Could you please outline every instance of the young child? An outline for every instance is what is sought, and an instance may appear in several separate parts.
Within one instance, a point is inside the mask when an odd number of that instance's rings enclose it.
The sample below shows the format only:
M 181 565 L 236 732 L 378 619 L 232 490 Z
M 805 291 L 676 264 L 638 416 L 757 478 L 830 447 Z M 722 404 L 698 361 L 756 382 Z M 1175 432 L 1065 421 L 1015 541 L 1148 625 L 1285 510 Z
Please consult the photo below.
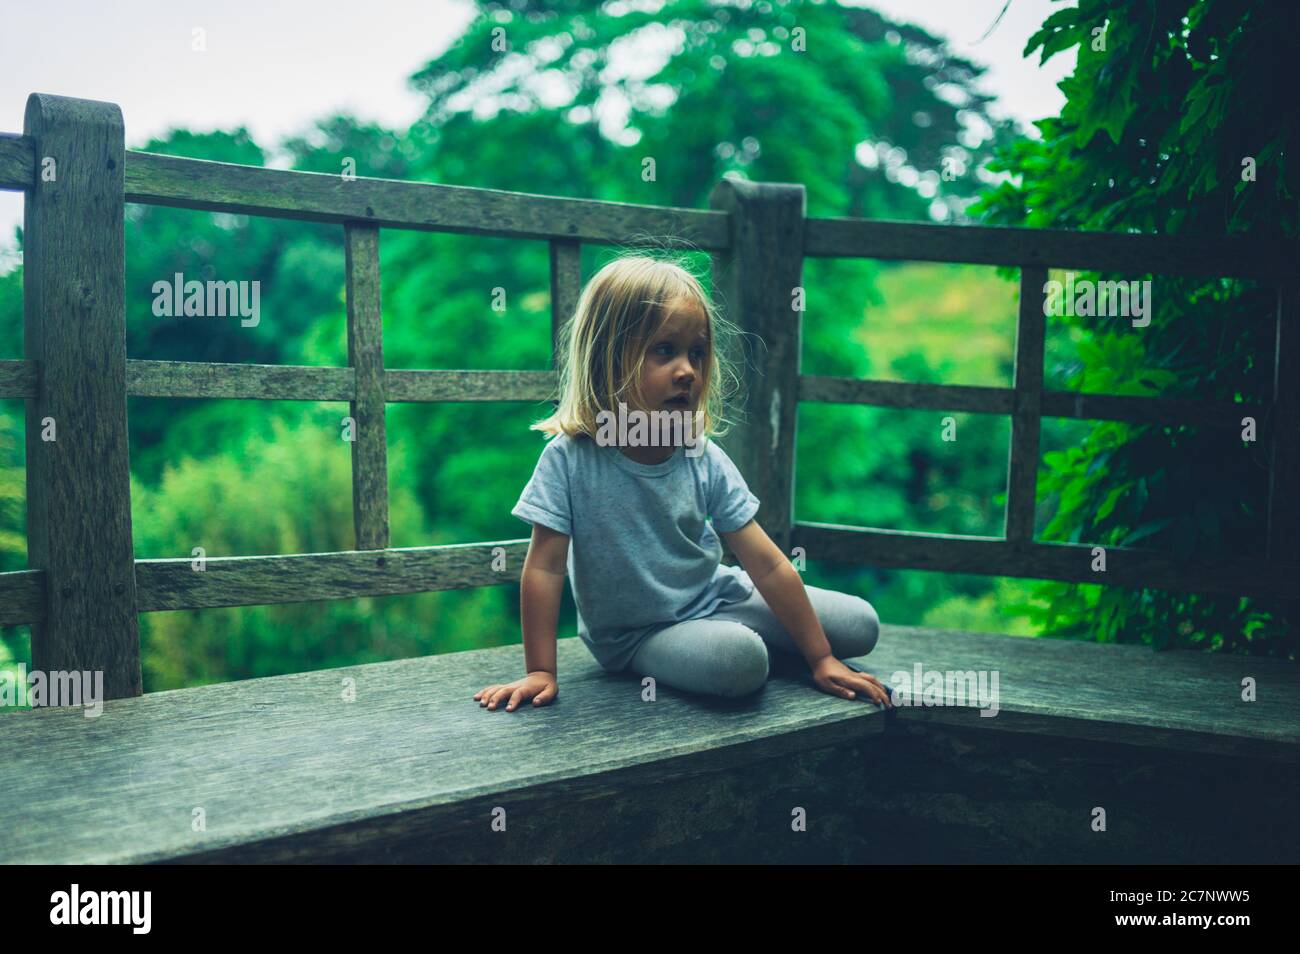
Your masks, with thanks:
M 820 691 L 850 699 L 858 695 L 888 707 L 889 695 L 876 677 L 850 669 L 840 659 L 868 654 L 876 644 L 880 625 L 874 608 L 862 598 L 805 585 L 791 563 L 753 519 L 760 505 L 727 454 L 707 437 L 720 433 L 723 365 L 714 336 L 725 325 L 694 276 L 677 264 L 642 254 L 626 255 L 605 265 L 588 283 L 561 336 L 560 401 L 553 415 L 531 426 L 551 437 L 512 513 L 534 526 L 520 585 L 526 676 L 513 683 L 487 686 L 472 697 L 492 711 L 504 700 L 508 712 L 530 698 L 535 706 L 549 704 L 557 695 L 556 621 L 567 574 L 577 609 L 578 634 L 601 666 L 611 672 L 631 671 L 688 692 L 740 697 L 761 688 L 769 674 L 768 648 L 803 656 Z M 635 411 L 662 421 L 675 412 L 684 429 L 673 432 L 667 446 L 648 446 L 630 425 L 620 447 L 607 425 L 622 403 L 626 421 Z M 745 569 L 722 565 L 720 533 Z

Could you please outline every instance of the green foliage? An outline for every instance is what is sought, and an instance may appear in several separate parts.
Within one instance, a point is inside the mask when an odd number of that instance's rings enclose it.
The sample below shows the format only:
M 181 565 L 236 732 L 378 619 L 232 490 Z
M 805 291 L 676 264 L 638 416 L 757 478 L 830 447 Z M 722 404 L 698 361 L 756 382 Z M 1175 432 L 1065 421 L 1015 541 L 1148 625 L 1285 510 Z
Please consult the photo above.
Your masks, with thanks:
M 340 438 L 335 414 L 323 408 L 302 415 L 293 426 L 275 417 L 269 422 L 270 438 L 256 433 L 206 459 L 186 458 L 167 465 L 157 485 L 132 485 L 137 558 L 253 555 L 332 552 L 354 548 L 349 444 Z M 500 613 L 500 595 L 483 590 L 475 600 L 439 613 L 440 594 L 422 594 L 397 600 L 365 599 L 145 614 L 141 618 L 146 681 L 151 690 L 340 666 L 478 645 L 486 610 Z M 409 486 L 397 483 L 390 496 L 390 521 L 440 543 L 425 525 L 422 509 Z M 403 472 L 407 464 L 398 451 L 389 460 L 394 472 Z M 457 632 L 474 635 L 456 641 Z
M 1230 0 L 1085 0 L 1051 15 L 1025 49 L 1046 59 L 1067 48 L 1078 47 L 1078 69 L 1059 85 L 1069 99 L 1060 117 L 1038 123 L 1044 138 L 1011 144 L 992 167 L 1012 176 L 974 207 L 991 221 L 1036 227 L 1210 235 L 1245 231 L 1258 238 L 1296 236 L 1297 121 L 1283 78 L 1293 69 L 1294 5 Z M 1260 557 L 1264 535 L 1267 422 L 1261 422 L 1260 444 L 1246 443 L 1234 429 L 1097 424 L 1077 447 L 1045 455 L 1039 495 L 1050 514 L 1043 539 L 1163 549 L 1183 557 Z M 1061 319 L 1078 350 L 1074 360 L 1047 370 L 1070 389 L 1127 394 L 1154 394 L 1208 401 L 1271 401 L 1272 374 L 1259 357 L 1271 355 L 1276 291 L 1243 281 L 1155 277 L 1153 287 L 1155 311 L 1149 327 L 1106 327 L 1104 318 Z M 1287 618 L 1296 604 L 1157 590 L 1047 583 L 1036 590 L 1045 605 L 1034 617 L 1050 632 L 1102 641 L 1149 642 L 1158 648 L 1191 647 L 1296 658 L 1297 637 Z M 1256 160 L 1257 180 L 1242 179 L 1245 158 Z M 1083 274 L 1082 278 L 1140 279 L 1146 276 Z M 1100 28 L 1104 49 L 1093 38 Z

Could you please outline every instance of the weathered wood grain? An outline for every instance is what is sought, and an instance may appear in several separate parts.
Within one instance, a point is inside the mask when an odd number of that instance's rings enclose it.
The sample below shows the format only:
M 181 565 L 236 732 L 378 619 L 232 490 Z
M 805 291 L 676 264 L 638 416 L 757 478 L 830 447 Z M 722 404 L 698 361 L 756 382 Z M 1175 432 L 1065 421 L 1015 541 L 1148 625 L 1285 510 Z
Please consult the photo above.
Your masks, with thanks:
M 0 573 L 0 625 L 10 625 L 43 621 L 45 614 L 45 570 L 26 570 Z
M 1010 414 L 1014 392 L 1009 388 L 886 381 L 833 376 L 801 375 L 798 382 L 798 393 L 800 402 L 851 403 L 905 409 L 959 411 L 982 413 Z
M 32 627 L 32 667 L 41 670 L 103 670 L 104 691 L 110 699 L 141 694 L 142 685 L 133 564 L 125 377 L 123 121 L 117 105 L 34 93 L 27 100 L 24 129 L 38 156 L 54 159 L 55 178 L 37 183 L 26 193 L 24 213 L 24 356 L 40 365 L 36 395 L 26 401 L 28 563 L 31 568 L 45 571 L 47 605 L 43 620 Z M 54 428 L 51 440 L 45 440 L 47 423 Z
M 580 242 L 553 240 L 550 244 L 551 310 L 552 325 L 551 338 L 552 369 L 557 367 L 556 358 L 559 352 L 559 338 L 562 327 L 575 313 L 582 288 L 581 257 L 581 246 Z
M 555 388 L 556 371 L 485 371 L 437 370 L 389 370 L 385 371 L 385 394 L 388 402 L 535 402 L 547 400 Z
M 1271 442 L 1267 528 L 1267 552 L 1271 559 L 1300 564 L 1300 280 L 1289 280 L 1279 284 L 1276 329 L 1276 345 L 1273 384 L 1275 428 Z M 1300 577 L 1296 577 L 1294 593 L 1300 598 Z
M 389 523 L 384 378 L 382 350 L 382 317 L 378 227 L 349 222 L 345 227 L 345 239 L 348 359 L 356 374 L 356 397 L 350 404 L 350 414 L 355 424 L 351 449 L 355 544 L 357 550 L 385 549 L 389 541 Z
M 1093 544 L 1029 543 L 992 538 L 899 531 L 798 521 L 793 527 L 793 544 L 805 548 L 808 559 L 886 567 L 1003 576 L 1244 596 L 1282 597 L 1295 592 L 1300 564 L 1274 563 L 1239 556 L 1199 553 L 1184 558 L 1158 550 L 1106 546 L 1106 572 L 1092 571 Z
M 30 137 L 9 133 L 0 133 L 0 190 L 20 191 L 33 187 L 37 177 L 34 143 Z
M 29 398 L 36 397 L 39 366 L 32 360 L 0 360 L 0 398 Z
M 509 839 L 544 836 L 551 850 L 582 854 L 586 831 L 551 805 L 599 805 L 603 796 L 627 796 L 649 823 L 665 809 L 657 794 L 679 781 L 697 777 L 713 788 L 748 766 L 770 776 L 771 760 L 908 733 L 910 750 L 931 734 L 964 729 L 975 738 L 1006 739 L 1002 766 L 1016 767 L 1015 751 L 1056 751 L 1063 761 L 1086 746 L 1099 746 L 1101 767 L 1123 761 L 1134 771 L 1166 752 L 1192 763 L 1211 754 L 1259 760 L 1292 775 L 1300 755 L 1300 683 L 1294 666 L 1279 660 L 1209 655 L 885 625 L 875 652 L 856 662 L 885 681 L 920 664 L 927 670 L 998 672 L 998 713 L 980 717 L 980 702 L 943 692 L 944 706 L 883 710 L 816 692 L 802 666 L 781 664 L 760 692 L 739 700 L 712 700 L 659 686 L 655 702 L 643 702 L 640 678 L 605 674 L 575 637 L 558 641 L 561 694 L 551 706 L 512 713 L 484 711 L 470 698 L 479 688 L 515 678 L 523 661 L 519 645 L 192 688 L 109 702 L 97 719 L 71 707 L 0 716 L 0 750 L 11 753 L 10 782 L 0 790 L 0 863 L 135 863 L 177 860 L 319 861 L 337 856 L 435 860 L 472 825 L 490 839 L 493 806 L 506 808 Z M 742 838 L 749 823 L 737 801 L 725 799 L 671 819 L 726 843 Z M 961 772 L 962 760 L 951 742 L 927 752 L 944 760 L 945 773 Z M 1244 675 L 1264 686 L 1257 703 L 1239 702 Z M 891 787 L 885 762 L 874 767 L 882 790 Z M 194 809 L 203 808 L 207 830 L 192 831 Z M 344 678 L 352 679 L 356 701 L 344 701 Z M 789 805 L 781 802 L 781 830 L 789 831 Z M 1019 790 L 1041 778 L 1019 777 Z M 794 804 L 817 797 L 815 786 Z
M 253 365 L 223 363 L 134 360 L 127 361 L 128 392 L 130 396 L 267 400 L 352 401 L 356 392 L 354 368 Z M 533 402 L 546 400 L 555 386 L 555 371 L 484 371 L 383 369 L 383 387 L 386 403 L 417 402 Z M 15 391 L 28 387 L 35 373 L 29 362 L 11 362 L 10 376 Z M 0 366 L 0 384 L 5 370 Z
M 795 477 L 794 469 L 801 346 L 801 311 L 795 309 L 795 290 L 802 287 L 803 235 L 806 199 L 803 185 L 759 183 L 724 177 L 710 194 L 710 206 L 730 214 L 733 240 L 725 253 L 712 255 L 713 285 L 719 309 L 733 324 L 762 343 L 747 360 L 745 387 L 737 406 L 741 417 L 727 443 L 728 452 L 761 504 L 756 519 L 781 550 L 789 554 Z
M 140 612 L 196 608 L 273 604 L 390 595 L 503 584 L 519 581 L 528 540 L 508 540 L 495 542 L 309 554 L 207 558 L 199 571 L 191 558 L 136 561 Z M 501 549 L 506 560 L 504 569 L 493 570 L 494 550 Z
M 1270 560 L 1300 565 L 1300 279 L 1292 278 L 1279 283 L 1276 319 L 1276 337 L 1271 435 L 1257 434 L 1257 438 L 1269 440 L 1271 448 L 1266 525 L 1266 552 Z M 1280 611 L 1293 632 L 1300 626 L 1300 572 L 1293 574 L 1292 585 Z
M 724 248 L 729 231 L 725 215 L 708 211 L 537 195 L 487 189 L 362 177 L 348 180 L 339 175 L 248 166 L 132 151 L 127 154 L 126 201 L 147 204 L 341 224 L 358 220 L 374 226 L 516 238 L 576 240 L 602 244 L 672 246 L 706 249 Z
M 351 401 L 355 394 L 355 372 L 353 368 L 290 366 L 130 359 L 127 363 L 127 389 L 131 396 L 154 397 L 207 398 L 265 400 Z
M 1042 291 L 1047 273 L 1045 268 L 1029 266 L 1021 270 L 1013 391 L 1013 400 L 1005 519 L 1006 535 L 1009 540 L 1025 541 L 1033 539 L 1043 390 L 1045 322 Z
M 192 558 L 141 560 L 135 562 L 140 612 L 268 604 L 390 595 L 518 582 L 528 540 L 314 554 L 206 558 L 198 571 Z M 0 625 L 42 622 L 45 615 L 45 570 L 0 573 Z M 507 566 L 499 572 L 491 568 L 495 547 L 502 547 Z
M 820 257 L 860 257 L 880 259 L 1077 269 L 1120 272 L 1278 279 L 1292 276 L 1299 246 L 1295 241 L 1258 240 L 1243 236 L 1203 237 L 973 226 L 958 226 L 845 218 L 809 218 L 805 226 L 804 255 Z

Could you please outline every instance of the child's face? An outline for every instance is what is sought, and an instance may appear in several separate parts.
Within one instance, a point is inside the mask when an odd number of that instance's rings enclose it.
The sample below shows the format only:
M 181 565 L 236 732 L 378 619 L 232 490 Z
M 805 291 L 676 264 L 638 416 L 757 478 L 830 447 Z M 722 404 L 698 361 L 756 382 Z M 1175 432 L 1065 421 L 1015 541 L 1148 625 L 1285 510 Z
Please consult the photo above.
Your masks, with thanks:
M 697 303 L 679 300 L 671 304 L 669 314 L 663 325 L 649 341 L 642 371 L 641 388 L 650 410 L 677 410 L 694 409 L 700 399 L 711 345 L 707 315 Z

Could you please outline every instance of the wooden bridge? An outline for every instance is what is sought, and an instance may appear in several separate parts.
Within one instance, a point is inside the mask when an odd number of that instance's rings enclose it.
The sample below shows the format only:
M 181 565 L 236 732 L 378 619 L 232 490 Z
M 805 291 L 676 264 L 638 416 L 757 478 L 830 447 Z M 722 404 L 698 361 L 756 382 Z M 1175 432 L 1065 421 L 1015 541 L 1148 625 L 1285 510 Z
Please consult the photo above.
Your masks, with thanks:
M 122 114 L 114 104 L 32 94 L 22 134 L 0 134 L 0 188 L 25 191 L 24 359 L 0 361 L 0 398 L 25 399 L 29 570 L 0 574 L 0 624 L 31 624 L 33 670 L 102 670 L 107 700 L 98 719 L 69 706 L 0 715 L 0 860 L 8 862 L 339 861 L 852 861 L 1295 862 L 1300 771 L 1300 675 L 1287 661 L 884 625 L 877 650 L 860 662 L 877 674 L 914 670 L 998 673 L 1001 693 L 995 718 L 949 693 L 945 705 L 882 710 L 818 693 L 801 667 L 778 666 L 765 690 L 744 701 L 706 700 L 662 689 L 655 703 L 642 702 L 640 680 L 604 674 L 574 637 L 559 641 L 563 695 L 550 707 L 509 715 L 481 711 L 471 694 L 521 665 L 517 646 L 142 694 L 138 613 L 518 584 L 527 540 L 389 548 L 384 408 L 388 402 L 545 401 L 556 373 L 387 369 L 383 361 L 378 244 L 380 227 L 440 231 L 549 242 L 554 332 L 578 300 L 581 244 L 637 244 L 640 235 L 711 253 L 718 301 L 730 320 L 764 340 L 729 450 L 761 503 L 760 523 L 787 553 L 798 545 L 814 560 L 1098 583 L 1091 547 L 1033 540 L 1040 420 L 1045 416 L 1236 428 L 1253 415 L 1271 448 L 1266 549 L 1250 559 L 1108 547 L 1104 583 L 1244 596 L 1295 597 L 1300 585 L 1300 257 L 1295 243 L 926 225 L 806 216 L 803 186 L 722 179 L 701 211 L 251 167 L 125 151 Z M 262 556 L 135 560 L 132 541 L 126 409 L 128 396 L 348 402 L 357 429 L 352 454 L 356 549 L 348 552 Z M 346 245 L 348 367 L 292 367 L 130 360 L 125 356 L 124 209 L 126 202 L 337 223 Z M 1278 286 L 1275 391 L 1266 405 L 1046 391 L 1042 289 L 1048 267 L 1258 278 Z M 800 315 L 790 304 L 806 255 L 1019 266 L 1021 289 L 1013 388 L 940 386 L 800 375 Z M 975 538 L 796 522 L 792 508 L 796 409 L 804 401 L 1011 415 L 1005 538 Z M 1258 701 L 1241 701 L 1244 679 L 1255 680 Z M 40 439 L 47 418 L 57 423 L 57 440 Z M 492 569 L 498 546 L 509 569 Z

